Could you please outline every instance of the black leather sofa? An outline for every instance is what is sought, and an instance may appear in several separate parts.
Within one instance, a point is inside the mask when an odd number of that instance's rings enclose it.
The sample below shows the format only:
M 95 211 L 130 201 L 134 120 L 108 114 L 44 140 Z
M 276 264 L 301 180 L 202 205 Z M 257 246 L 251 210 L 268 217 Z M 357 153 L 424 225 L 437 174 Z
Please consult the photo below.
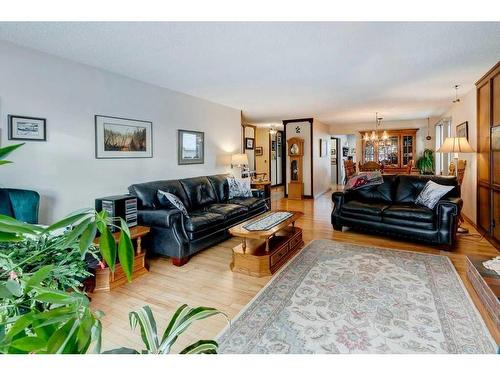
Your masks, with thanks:
M 251 197 L 229 199 L 229 186 L 227 180 L 227 175 L 215 175 L 204 177 L 198 177 L 175 180 L 157 181 L 135 184 L 128 188 L 130 193 L 138 198 L 138 223 L 151 227 L 151 233 L 146 238 L 148 250 L 154 254 L 172 257 L 173 264 L 180 266 L 186 263 L 190 256 L 201 250 L 229 238 L 228 228 L 237 224 L 251 217 L 265 212 L 269 209 L 265 199 L 257 196 Z M 158 190 L 169 192 L 176 195 L 186 207 L 189 217 L 187 217 L 171 205 L 161 205 L 157 195 Z
M 332 196 L 334 207 L 331 217 L 332 224 L 335 230 L 342 230 L 343 225 L 353 229 L 386 235 L 396 236 L 417 242 L 423 242 L 442 246 L 445 250 L 449 250 L 455 245 L 458 219 L 462 207 L 459 186 L 455 177 L 406 175 L 383 175 L 383 185 L 369 186 L 346 192 L 334 192 Z M 452 190 L 442 198 L 433 210 L 415 204 L 416 199 L 429 179 L 441 185 L 455 186 Z

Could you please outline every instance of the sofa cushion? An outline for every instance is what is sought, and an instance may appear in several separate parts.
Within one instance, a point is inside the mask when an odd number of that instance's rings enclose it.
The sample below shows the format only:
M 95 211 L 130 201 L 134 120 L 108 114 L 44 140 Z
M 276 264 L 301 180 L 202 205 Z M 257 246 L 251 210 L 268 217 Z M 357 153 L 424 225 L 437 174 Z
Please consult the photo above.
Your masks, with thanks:
M 190 210 L 196 210 L 210 204 L 217 203 L 217 197 L 215 191 L 207 177 L 196 177 L 194 178 L 190 178 L 179 180 L 180 184 L 182 185 L 187 196 L 189 200 L 190 206 Z
M 255 197 L 249 197 L 247 198 L 235 198 L 230 200 L 229 203 L 235 204 L 247 207 L 249 211 L 250 210 L 253 210 L 262 207 L 267 203 L 264 199 Z
M 219 203 L 215 204 L 212 204 L 204 208 L 208 211 L 223 215 L 226 220 L 245 215 L 248 211 L 247 207 L 241 205 L 225 203 Z
M 229 198 L 229 187 L 227 177 L 229 176 L 226 174 L 219 174 L 221 175 L 217 175 L 209 176 L 207 177 L 215 191 L 219 203 L 226 203 Z
M 346 212 L 347 213 L 357 213 L 366 215 L 370 215 L 381 216 L 382 212 L 390 206 L 384 203 L 354 201 L 350 201 L 345 203 L 342 207 L 342 213 Z
M 197 232 L 216 227 L 222 227 L 224 223 L 225 219 L 223 215 L 217 213 L 211 212 L 204 210 L 196 210 L 190 212 L 190 217 L 184 217 L 184 226 L 187 232 Z
M 396 175 L 383 175 L 383 183 L 381 184 L 361 187 L 361 188 L 354 190 L 348 192 L 349 200 L 354 200 L 366 202 L 392 202 L 394 199 Z
M 163 180 L 159 181 L 154 181 L 130 185 L 128 189 L 130 193 L 138 198 L 138 209 L 143 209 L 160 208 L 169 209 L 173 207 L 169 204 L 166 206 L 162 206 L 157 196 L 158 190 L 171 193 L 177 196 L 188 210 L 190 210 L 190 206 L 188 198 L 183 187 L 178 180 Z
M 435 215 L 434 211 L 430 209 L 425 207 L 412 204 L 394 204 L 384 210 L 382 214 L 383 217 L 392 218 L 402 220 L 420 222 L 433 222 Z
M 415 203 L 418 196 L 429 180 L 441 185 L 454 186 L 454 188 L 444 196 L 444 198 L 453 197 L 459 197 L 460 195 L 457 182 L 456 177 L 452 176 L 437 176 L 415 175 L 399 175 L 398 177 L 395 197 L 394 201 L 398 203 Z

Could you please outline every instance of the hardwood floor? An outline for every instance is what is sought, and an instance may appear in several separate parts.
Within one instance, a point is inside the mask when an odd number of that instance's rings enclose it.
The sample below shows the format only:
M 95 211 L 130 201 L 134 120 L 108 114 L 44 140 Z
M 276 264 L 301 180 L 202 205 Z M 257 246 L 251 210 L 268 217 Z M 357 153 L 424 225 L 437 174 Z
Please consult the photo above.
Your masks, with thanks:
M 270 279 L 270 277 L 256 278 L 231 272 L 229 268 L 231 257 L 231 248 L 237 244 L 238 240 L 233 238 L 199 253 L 195 256 L 183 267 L 174 267 L 166 257 L 151 260 L 149 273 L 128 284 L 106 293 L 99 293 L 92 295 L 92 308 L 101 310 L 106 314 L 103 320 L 103 343 L 105 350 L 121 346 L 142 348 L 139 329 L 132 334 L 128 322 L 128 312 L 148 304 L 156 316 L 159 335 L 163 333 L 167 321 L 177 307 L 184 303 L 194 306 L 210 306 L 219 309 L 232 318 L 249 302 Z M 486 239 L 482 238 L 470 225 L 465 224 L 470 230 L 470 235 L 459 235 L 458 248 L 453 252 L 441 251 L 429 246 L 350 231 L 334 232 L 330 223 L 332 204 L 329 192 L 314 200 L 293 200 L 281 199 L 273 202 L 273 208 L 303 211 L 304 215 L 297 223 L 303 230 L 303 238 L 306 243 L 314 239 L 328 239 L 366 245 L 449 256 L 495 340 L 500 344 L 500 327 L 496 327 L 480 302 L 466 277 L 465 256 L 475 254 L 495 257 L 500 254 Z M 193 324 L 178 341 L 174 348 L 174 352 L 197 340 L 212 338 L 227 324 L 221 315 Z

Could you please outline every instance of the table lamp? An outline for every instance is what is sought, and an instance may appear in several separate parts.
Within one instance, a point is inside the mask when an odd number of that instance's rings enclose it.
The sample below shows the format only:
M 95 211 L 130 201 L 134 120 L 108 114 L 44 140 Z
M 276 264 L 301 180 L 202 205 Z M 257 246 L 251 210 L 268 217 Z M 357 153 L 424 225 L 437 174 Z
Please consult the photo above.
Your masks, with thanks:
M 464 173 L 466 165 L 466 161 L 463 161 L 463 172 L 461 169 L 459 172 L 459 153 L 473 153 L 475 152 L 465 137 L 447 137 L 444 142 L 441 146 L 436 152 L 443 153 L 452 153 L 455 163 L 451 162 L 450 165 L 450 170 L 453 170 L 453 174 L 457 177 L 458 185 L 459 183 L 460 187 L 463 181 Z M 459 217 L 459 222 L 458 233 L 468 233 L 468 229 L 460 226 L 460 225 L 464 220 L 461 213 Z
M 247 154 L 243 153 L 244 154 L 233 154 L 231 157 L 231 168 L 235 168 L 235 167 L 240 169 L 240 177 L 243 177 L 244 172 L 245 174 L 246 167 L 249 163 Z

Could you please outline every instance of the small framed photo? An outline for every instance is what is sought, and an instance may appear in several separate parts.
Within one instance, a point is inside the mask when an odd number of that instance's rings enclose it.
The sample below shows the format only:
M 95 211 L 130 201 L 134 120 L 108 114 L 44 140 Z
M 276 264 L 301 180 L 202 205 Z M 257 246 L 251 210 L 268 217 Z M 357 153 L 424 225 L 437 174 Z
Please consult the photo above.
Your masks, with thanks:
M 178 130 L 178 165 L 200 164 L 204 164 L 204 132 L 183 130 Z
M 46 119 L 42 118 L 31 117 L 12 115 L 8 115 L 8 139 L 11 140 L 38 141 L 46 141 Z
M 152 158 L 152 122 L 139 120 L 107 116 L 95 115 L 95 142 L 96 158 L 100 159 L 113 158 Z
M 258 146 L 260 147 L 255 147 L 255 156 L 263 156 L 263 147 L 262 147 Z
M 254 149 L 254 138 L 245 138 L 245 149 Z
M 466 121 L 456 126 L 456 137 L 463 137 L 467 139 L 468 141 L 468 122 Z

